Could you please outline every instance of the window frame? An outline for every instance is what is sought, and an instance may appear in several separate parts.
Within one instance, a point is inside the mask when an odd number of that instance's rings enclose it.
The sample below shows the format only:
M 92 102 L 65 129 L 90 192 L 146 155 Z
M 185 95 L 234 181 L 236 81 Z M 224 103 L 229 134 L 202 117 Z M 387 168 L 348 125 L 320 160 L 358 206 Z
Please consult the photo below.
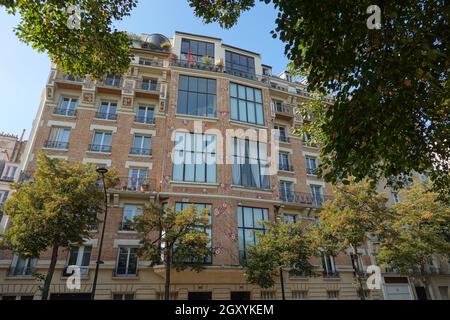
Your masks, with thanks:
M 230 82 L 230 114 L 231 120 L 251 124 L 251 125 L 266 126 L 266 121 L 264 111 L 264 102 L 263 93 L 261 89 L 248 86 L 237 83 Z M 249 108 L 253 108 L 253 113 L 249 113 Z M 254 121 L 250 121 L 250 117 L 254 117 Z M 245 110 L 245 116 L 243 115 Z
M 257 227 L 257 222 L 264 221 L 269 221 L 269 209 L 267 208 L 254 207 L 242 206 L 237 206 L 237 214 L 238 236 L 238 245 L 239 259 L 241 264 L 246 260 L 247 256 L 247 246 L 254 245 L 257 243 L 256 233 L 261 231 L 264 235 L 266 231 L 264 226 Z M 246 220 L 245 215 L 245 210 L 251 210 L 252 219 L 252 223 L 253 227 L 249 227 L 245 225 Z M 253 234 L 253 240 L 254 240 L 252 244 L 247 244 L 246 235 L 246 231 L 251 231 Z M 261 210 L 262 217 L 263 219 L 255 221 L 255 210 Z M 242 242 L 242 251 L 241 248 L 241 240 Z M 242 221 L 242 226 L 240 225 Z M 248 241 L 250 242 L 250 238 Z M 241 215 L 241 217 L 238 216 Z

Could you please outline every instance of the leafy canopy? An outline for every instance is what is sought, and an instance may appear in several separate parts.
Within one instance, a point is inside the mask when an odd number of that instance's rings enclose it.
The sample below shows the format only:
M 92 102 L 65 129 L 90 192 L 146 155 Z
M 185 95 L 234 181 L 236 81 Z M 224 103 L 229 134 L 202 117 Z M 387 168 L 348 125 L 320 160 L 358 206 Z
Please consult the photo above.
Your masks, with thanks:
M 210 213 L 208 209 L 199 212 L 194 204 L 181 211 L 177 212 L 171 208 L 163 208 L 153 203 L 147 208 L 145 208 L 143 214 L 135 218 L 134 226 L 140 237 L 141 248 L 139 250 L 139 255 L 151 261 L 152 265 L 165 264 L 170 264 L 175 267 L 178 271 L 186 269 L 189 265 L 193 270 L 200 271 L 203 267 L 203 261 L 212 254 L 209 246 L 210 238 L 203 230 L 209 226 L 210 217 Z
M 99 178 L 98 174 L 89 167 L 78 164 L 73 164 L 57 159 L 51 159 L 41 152 L 38 157 L 36 169 L 33 182 L 21 182 L 13 184 L 14 192 L 5 205 L 5 213 L 11 217 L 11 227 L 7 229 L 3 237 L 3 244 L 8 248 L 27 256 L 38 257 L 40 253 L 53 246 L 64 247 L 74 244 L 82 244 L 84 240 L 91 236 L 89 231 L 97 221 L 97 213 L 103 211 L 103 191 L 96 185 Z
M 116 30 L 112 25 L 114 21 L 120 20 L 124 17 L 129 15 L 132 9 L 136 6 L 137 0 L 74 0 L 70 1 L 48 0 L 0 0 L 0 6 L 4 7 L 9 14 L 19 14 L 21 19 L 19 24 L 15 29 L 16 34 L 21 41 L 32 46 L 37 51 L 47 53 L 53 62 L 61 69 L 67 73 L 80 77 L 89 75 L 95 78 L 100 78 L 107 74 L 122 74 L 127 71 L 131 60 L 130 51 L 131 42 L 126 33 Z M 78 5 L 81 10 L 81 18 L 80 29 L 68 29 L 67 22 L 70 16 L 66 9 L 71 5 Z
M 248 249 L 248 257 L 244 263 L 246 279 L 249 283 L 256 284 L 263 288 L 271 288 L 275 283 L 275 277 L 279 275 L 280 268 L 289 268 L 295 272 L 305 275 L 313 275 L 313 266 L 308 262 L 313 253 L 310 241 L 303 233 L 299 224 L 286 223 L 282 221 L 275 222 L 263 222 L 267 232 L 257 234 L 258 239 L 258 243 Z
M 317 127 L 322 145 L 323 169 L 324 177 L 333 183 L 352 175 L 358 179 L 398 176 L 403 173 L 431 171 L 434 188 L 439 191 L 442 199 L 450 200 L 450 77 L 450 10 L 448 1 L 441 0 L 435 1 L 414 0 L 404 1 L 378 1 L 382 14 L 382 30 L 368 30 L 366 23 L 370 15 L 365 12 L 374 1 L 330 0 L 313 1 L 301 0 L 260 0 L 267 4 L 272 4 L 278 12 L 273 36 L 285 43 L 285 51 L 291 62 L 292 74 L 306 74 L 310 90 L 334 95 L 335 102 L 332 107 L 324 107 L 322 122 Z M 222 27 L 229 28 L 236 24 L 241 13 L 252 8 L 256 0 L 188 0 L 197 15 L 207 23 L 217 21 Z
M 420 184 L 415 184 L 412 188 L 402 190 L 399 194 L 401 201 L 394 206 L 395 214 L 385 233 L 377 255 L 377 260 L 383 267 L 394 268 L 398 269 L 400 273 L 413 276 L 418 274 L 423 276 L 425 266 L 435 257 L 447 260 L 450 256 L 450 208 L 437 200 L 438 194 L 427 191 L 428 187 Z

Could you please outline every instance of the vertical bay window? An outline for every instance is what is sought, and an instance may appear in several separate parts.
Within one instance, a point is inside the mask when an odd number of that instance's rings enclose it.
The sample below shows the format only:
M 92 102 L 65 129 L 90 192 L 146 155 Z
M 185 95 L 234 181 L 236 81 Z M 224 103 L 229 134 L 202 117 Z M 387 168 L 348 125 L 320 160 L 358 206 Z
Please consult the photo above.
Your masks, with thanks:
M 183 38 L 181 44 L 181 57 L 180 57 L 182 61 L 195 62 L 193 61 L 189 61 L 189 55 L 198 63 L 203 63 L 202 58 L 205 56 L 209 57 L 213 62 L 215 57 L 214 43 L 202 41 L 187 39 Z
M 306 156 L 307 174 L 311 175 L 315 175 L 315 172 L 317 168 L 317 158 L 308 156 L 307 158 Z
M 293 184 L 294 183 L 287 181 L 280 181 L 280 196 L 283 201 L 288 202 L 293 202 L 294 200 L 294 196 L 293 189 L 294 191 Z
M 239 253 L 240 263 L 243 263 L 247 257 L 247 251 L 249 246 L 253 246 L 257 244 L 257 233 L 265 233 L 265 229 L 261 222 L 268 221 L 268 209 L 247 207 L 239 206 L 237 209 L 238 233 L 238 237 Z
M 122 220 L 120 228 L 121 231 L 134 231 L 133 224 L 135 217 L 139 216 L 143 214 L 142 206 L 140 205 L 129 204 L 125 204 L 124 207 Z
M 258 142 L 234 138 L 233 145 L 233 159 L 232 168 L 233 184 L 245 187 L 261 189 L 268 189 L 270 186 L 269 181 L 268 170 L 269 166 L 267 156 L 267 144 Z
M 181 132 L 177 132 L 175 146 L 173 162 L 173 180 L 183 182 L 216 183 L 216 136 Z
M 318 207 L 321 207 L 324 201 L 323 193 L 322 190 L 322 186 L 316 185 L 312 185 L 310 186 L 313 203 L 313 204 Z
M 127 276 L 136 276 L 138 269 L 138 257 L 137 252 L 138 248 L 121 246 L 118 250 L 118 256 L 115 275 L 120 277 Z
M 276 130 L 276 136 L 280 142 L 289 143 L 289 139 L 287 135 L 286 128 L 283 126 L 274 125 L 274 130 Z
M 50 133 L 49 140 L 45 143 L 45 147 L 49 149 L 54 149 L 67 150 L 69 147 L 70 134 L 71 130 L 70 128 L 56 127 L 52 127 Z
M 202 225 L 197 226 L 197 229 L 206 233 L 210 240 L 208 244 L 208 248 L 212 254 L 212 232 L 211 228 L 212 220 L 211 222 L 212 216 L 212 206 L 211 204 L 189 203 L 183 202 L 179 202 L 175 204 L 175 212 L 177 213 L 182 211 L 186 209 L 191 205 L 195 205 L 198 212 L 199 213 L 203 212 L 206 209 L 210 210 L 209 211 L 209 219 L 210 217 L 209 226 L 205 227 Z M 207 264 L 211 264 L 212 262 L 212 255 L 210 255 L 204 259 L 203 263 Z M 194 261 L 187 261 L 188 263 Z
M 177 114 L 196 116 L 209 117 L 216 117 L 216 80 L 189 76 L 180 75 L 179 80 L 179 86 L 177 108 Z
M 262 96 L 262 92 L 260 89 L 256 89 L 249 87 L 233 83 L 230 84 L 231 106 L 231 119 L 234 120 L 263 126 L 265 124 L 264 117 Z
M 293 170 L 290 163 L 289 153 L 284 152 L 280 152 L 279 155 L 279 170 L 284 171 L 293 171 Z
M 338 276 L 337 270 L 336 269 L 335 260 L 333 256 L 323 253 L 322 254 L 322 264 L 324 277 L 334 277 Z

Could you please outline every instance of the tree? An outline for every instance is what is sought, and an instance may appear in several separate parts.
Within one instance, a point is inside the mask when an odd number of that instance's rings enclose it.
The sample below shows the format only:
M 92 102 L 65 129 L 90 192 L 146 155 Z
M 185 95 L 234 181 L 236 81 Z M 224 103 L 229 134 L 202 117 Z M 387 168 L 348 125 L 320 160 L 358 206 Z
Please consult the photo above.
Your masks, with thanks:
M 297 273 L 304 275 L 314 275 L 313 267 L 308 260 L 312 255 L 311 243 L 303 233 L 299 224 L 286 223 L 282 221 L 264 222 L 266 233 L 257 233 L 258 243 L 248 249 L 248 257 L 244 264 L 247 282 L 258 285 L 263 288 L 269 288 L 274 286 L 276 277 L 280 276 L 281 285 L 283 289 L 283 300 L 285 299 L 283 273 L 283 268 L 288 268 Z
M 403 190 L 399 193 L 401 201 L 394 206 L 395 214 L 383 235 L 383 240 L 380 245 L 379 251 L 376 258 L 379 264 L 383 267 L 393 268 L 405 275 L 418 278 L 428 288 L 430 275 L 427 268 L 433 257 L 441 258 L 447 260 L 450 256 L 450 208 L 438 200 L 438 194 L 427 191 L 428 187 L 416 183 L 412 188 Z
M 32 46 L 37 51 L 47 53 L 53 62 L 63 71 L 78 77 L 88 75 L 98 79 L 107 74 L 121 75 L 128 70 L 131 59 L 130 51 L 131 41 L 126 33 L 113 29 L 112 25 L 114 21 L 120 20 L 124 17 L 129 15 L 132 9 L 136 6 L 137 0 L 105 0 L 101 1 L 85 0 L 61 1 L 39 0 L 0 0 L 0 6 L 4 7 L 8 14 L 19 14 L 21 19 L 19 24 L 15 29 L 15 33 L 21 41 Z M 70 5 L 78 6 L 81 10 L 80 21 L 80 28 L 69 28 L 68 23 L 69 19 L 75 17 L 73 11 L 68 10 Z
M 42 291 L 42 300 L 47 300 L 49 296 L 49 290 L 57 261 L 59 249 L 82 243 L 91 236 L 90 230 L 97 221 L 97 213 L 102 211 L 103 197 L 102 190 L 96 186 L 99 179 L 98 174 L 88 166 L 83 166 L 79 164 L 73 164 L 57 159 L 51 159 L 41 152 L 38 157 L 36 169 L 33 182 L 20 182 L 12 185 L 14 192 L 5 205 L 5 212 L 11 219 L 11 227 L 4 233 L 2 241 L 4 246 L 27 257 L 39 258 L 40 254 L 51 247 L 51 254 L 50 265 L 44 283 Z M 111 175 L 108 183 L 114 180 Z
M 360 270 L 358 262 L 358 247 L 365 245 L 370 235 L 377 236 L 381 234 L 385 229 L 385 224 L 391 214 L 390 210 L 386 207 L 387 199 L 384 195 L 377 193 L 375 189 L 367 183 L 352 183 L 348 185 L 342 185 L 335 188 L 335 200 L 326 202 L 319 214 L 319 223 L 311 226 L 309 235 L 315 245 L 319 248 L 326 254 L 334 256 L 340 253 L 345 253 L 350 247 L 351 251 L 350 255 L 355 278 L 358 284 L 358 292 L 361 299 L 364 299 L 364 290 L 363 286 L 364 270 Z
M 267 4 L 272 4 L 278 12 L 273 36 L 285 43 L 285 51 L 291 62 L 291 73 L 306 75 L 310 91 L 334 95 L 333 107 L 324 106 L 324 118 L 319 128 L 321 138 L 323 162 L 321 166 L 325 179 L 334 183 L 353 175 L 359 182 L 368 177 L 376 180 L 380 177 L 388 178 L 405 173 L 430 171 L 433 186 L 444 200 L 450 200 L 450 122 L 450 40 L 450 12 L 448 1 L 433 1 L 413 0 L 404 2 L 378 1 L 381 12 L 381 29 L 369 29 L 366 21 L 373 18 L 367 12 L 373 1 L 329 0 L 314 1 L 298 0 L 289 1 L 277 0 L 260 0 Z M 241 13 L 251 9 L 255 4 L 256 0 L 188 0 L 197 15 L 208 23 L 216 21 L 223 27 L 230 28 L 237 22 Z
M 139 256 L 143 257 L 151 261 L 152 266 L 163 264 L 165 268 L 165 300 L 170 300 L 171 269 L 175 268 L 178 272 L 184 270 L 189 267 L 193 270 L 200 272 L 204 266 L 204 261 L 212 254 L 210 246 L 210 239 L 204 229 L 209 227 L 210 213 L 208 209 L 199 212 L 194 204 L 181 211 L 177 212 L 171 208 L 163 208 L 153 203 L 147 208 L 145 208 L 143 214 L 135 218 L 134 226 L 140 237 L 140 241 Z

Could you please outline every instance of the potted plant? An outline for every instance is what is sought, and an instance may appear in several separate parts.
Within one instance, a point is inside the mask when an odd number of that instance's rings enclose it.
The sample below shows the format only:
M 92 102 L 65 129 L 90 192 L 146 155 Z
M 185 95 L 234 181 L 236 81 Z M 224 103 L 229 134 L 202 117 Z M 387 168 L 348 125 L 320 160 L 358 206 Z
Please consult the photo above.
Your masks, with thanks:
M 219 72 L 223 72 L 224 67 L 224 63 L 223 58 L 220 58 L 216 60 L 216 65 L 217 69 Z
M 209 56 L 205 55 L 206 56 L 201 57 L 201 60 L 203 64 L 207 69 L 211 69 L 212 61 L 212 60 Z
M 169 42 L 162 42 L 160 46 L 162 50 L 167 51 L 172 47 L 171 43 Z

